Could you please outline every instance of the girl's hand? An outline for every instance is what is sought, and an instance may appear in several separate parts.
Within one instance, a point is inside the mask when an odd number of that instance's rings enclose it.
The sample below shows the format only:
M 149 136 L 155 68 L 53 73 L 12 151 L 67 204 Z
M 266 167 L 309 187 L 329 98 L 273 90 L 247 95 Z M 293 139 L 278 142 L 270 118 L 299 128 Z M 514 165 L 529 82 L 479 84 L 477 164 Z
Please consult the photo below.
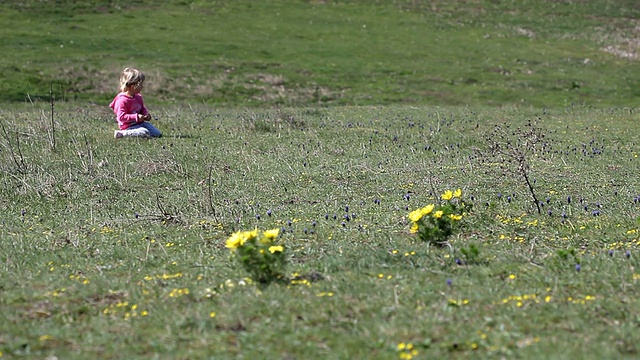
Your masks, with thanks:
M 137 123 L 141 123 L 145 121 L 146 119 L 147 121 L 147 117 L 151 118 L 149 117 L 151 116 L 147 115 L 137 114 Z

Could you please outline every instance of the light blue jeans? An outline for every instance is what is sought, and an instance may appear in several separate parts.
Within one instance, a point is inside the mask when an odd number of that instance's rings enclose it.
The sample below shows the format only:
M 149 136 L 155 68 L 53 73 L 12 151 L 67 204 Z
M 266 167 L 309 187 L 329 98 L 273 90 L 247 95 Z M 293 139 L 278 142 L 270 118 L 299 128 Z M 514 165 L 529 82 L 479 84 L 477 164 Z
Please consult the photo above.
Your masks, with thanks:
M 149 122 L 146 121 L 139 124 L 134 125 L 124 130 L 120 130 L 121 134 L 125 137 L 161 137 L 162 133 L 154 126 Z

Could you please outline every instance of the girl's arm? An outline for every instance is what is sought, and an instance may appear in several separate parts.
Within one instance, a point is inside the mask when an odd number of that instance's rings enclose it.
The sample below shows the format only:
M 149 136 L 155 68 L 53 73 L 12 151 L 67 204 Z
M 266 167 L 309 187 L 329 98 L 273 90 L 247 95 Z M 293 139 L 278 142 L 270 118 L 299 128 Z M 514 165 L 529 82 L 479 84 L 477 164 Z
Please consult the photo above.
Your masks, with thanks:
M 143 116 L 143 121 L 147 121 L 151 120 L 151 116 L 148 111 L 144 104 L 144 102 L 142 96 L 139 94 L 138 93 L 139 98 L 139 102 L 141 106 L 140 114 L 144 115 Z
M 139 103 L 141 106 L 140 114 L 144 115 L 148 115 L 149 113 L 146 107 L 145 106 L 144 101 L 141 94 L 136 95 L 140 98 L 138 98 Z

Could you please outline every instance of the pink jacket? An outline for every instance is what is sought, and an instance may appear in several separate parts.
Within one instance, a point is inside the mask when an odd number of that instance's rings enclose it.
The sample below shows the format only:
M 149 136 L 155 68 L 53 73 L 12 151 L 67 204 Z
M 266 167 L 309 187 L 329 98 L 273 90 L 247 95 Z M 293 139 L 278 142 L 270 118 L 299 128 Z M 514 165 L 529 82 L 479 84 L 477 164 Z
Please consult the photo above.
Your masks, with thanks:
M 138 114 L 147 115 L 148 113 L 147 109 L 145 108 L 143 99 L 141 95 L 137 94 L 132 98 L 124 92 L 120 92 L 113 100 L 110 104 L 109 107 L 113 109 L 120 129 L 123 130 L 128 128 L 133 125 L 144 122 L 142 121 L 138 121 Z

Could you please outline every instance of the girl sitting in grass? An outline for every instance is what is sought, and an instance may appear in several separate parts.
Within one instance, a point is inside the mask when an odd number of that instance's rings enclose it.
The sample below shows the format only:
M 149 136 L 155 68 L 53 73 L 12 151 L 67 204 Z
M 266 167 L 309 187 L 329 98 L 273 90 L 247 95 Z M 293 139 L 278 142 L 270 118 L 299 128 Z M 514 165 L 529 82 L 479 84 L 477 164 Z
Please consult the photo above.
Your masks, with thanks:
M 158 137 L 163 136 L 161 132 L 149 122 L 151 116 L 146 108 L 141 94 L 145 77 L 143 73 L 135 69 L 129 68 L 125 68 L 120 79 L 120 92 L 109 105 L 114 111 L 119 128 L 119 130 L 115 130 L 114 135 L 116 139 L 124 137 Z

